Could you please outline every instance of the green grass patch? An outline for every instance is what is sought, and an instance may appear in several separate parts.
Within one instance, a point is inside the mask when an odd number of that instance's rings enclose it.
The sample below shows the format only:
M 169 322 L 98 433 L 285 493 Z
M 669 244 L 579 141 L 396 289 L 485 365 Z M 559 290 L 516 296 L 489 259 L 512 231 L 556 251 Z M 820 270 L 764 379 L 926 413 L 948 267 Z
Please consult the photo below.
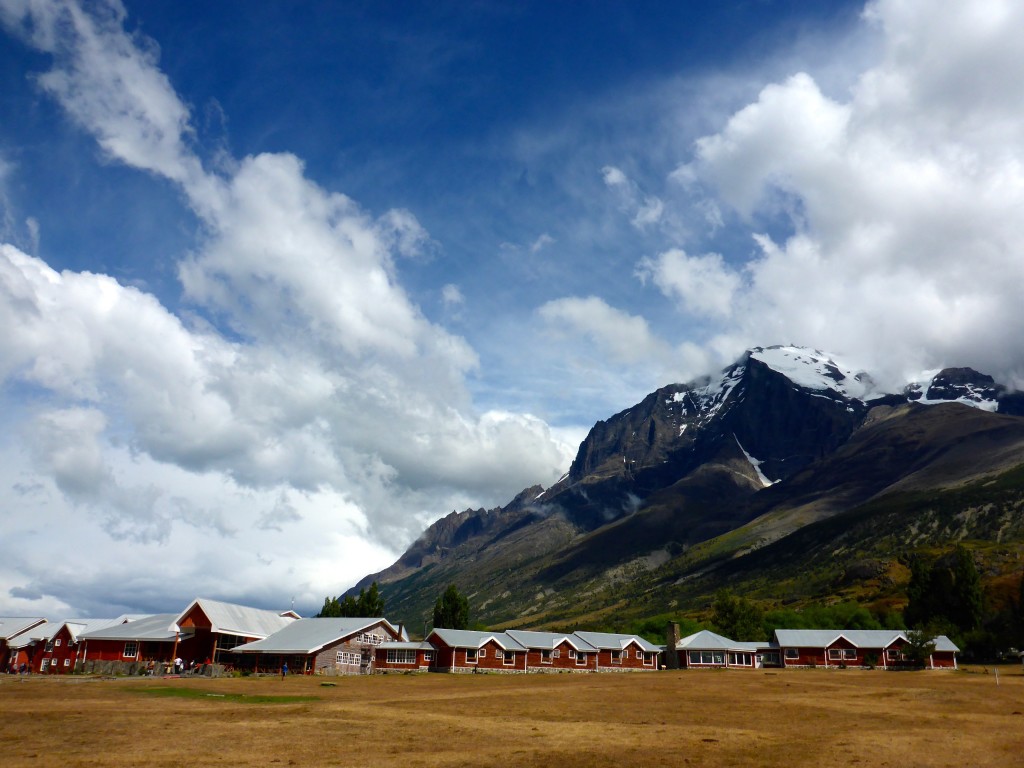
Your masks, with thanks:
M 182 698 L 255 704 L 278 704 L 299 703 L 319 700 L 317 696 L 244 694 L 236 693 L 222 693 L 207 691 L 195 688 L 175 687 L 154 687 L 141 689 L 139 693 L 172 698 Z

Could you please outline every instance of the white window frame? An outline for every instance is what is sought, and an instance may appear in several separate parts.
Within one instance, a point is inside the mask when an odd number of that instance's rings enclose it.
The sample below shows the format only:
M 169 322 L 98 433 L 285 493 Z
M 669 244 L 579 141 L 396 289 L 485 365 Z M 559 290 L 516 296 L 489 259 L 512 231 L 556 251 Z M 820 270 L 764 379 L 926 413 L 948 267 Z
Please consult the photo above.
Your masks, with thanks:
M 465 648 L 466 664 L 476 664 L 478 660 L 479 655 L 479 651 L 477 649 Z M 470 656 L 472 653 L 472 659 Z
M 577 651 L 574 649 L 569 649 L 568 654 L 569 659 L 573 659 L 577 658 Z
M 124 645 L 122 657 L 125 658 L 137 658 L 139 649 L 137 641 L 126 641 Z M 130 647 L 133 653 L 128 653 Z
M 894 648 L 890 648 L 886 650 L 886 655 L 887 659 L 892 660 L 899 660 L 903 657 L 900 649 Z
M 645 652 L 642 654 L 643 662 L 643 666 L 654 666 L 655 662 L 655 654 L 652 652 Z
M 60 647 L 62 643 L 61 638 L 60 640 L 59 638 L 54 640 L 54 644 L 56 647 Z
M 552 664 L 552 651 L 548 649 L 541 649 L 541 664 Z
M 839 648 L 827 648 L 828 658 L 829 661 L 843 661 L 843 650 L 845 649 Z
M 434 659 L 434 650 L 424 651 L 424 662 L 432 662 Z
M 612 650 L 610 653 L 610 659 L 612 664 L 622 664 L 622 651 Z
M 65 658 L 63 664 L 64 667 L 69 667 L 70 665 L 70 658 Z
M 576 665 L 581 666 L 587 666 L 588 661 L 587 656 L 588 654 L 581 652 L 577 652 L 576 657 Z
M 800 652 L 798 648 L 785 648 L 784 651 L 784 658 L 788 660 L 796 660 L 800 658 Z
M 551 655 L 553 659 L 560 658 L 560 649 L 556 648 L 552 650 Z
M 389 648 L 386 652 L 386 660 L 388 664 L 404 665 L 409 666 L 417 665 L 417 655 L 415 649 L 397 649 Z
M 857 656 L 857 649 L 850 648 L 852 649 L 844 649 L 843 656 L 843 660 L 856 660 Z
M 502 661 L 503 665 L 515 665 L 515 652 L 510 650 L 504 650 L 502 653 Z
M 478 650 L 478 657 L 481 658 L 486 658 L 487 654 L 487 650 L 486 648 L 482 648 Z

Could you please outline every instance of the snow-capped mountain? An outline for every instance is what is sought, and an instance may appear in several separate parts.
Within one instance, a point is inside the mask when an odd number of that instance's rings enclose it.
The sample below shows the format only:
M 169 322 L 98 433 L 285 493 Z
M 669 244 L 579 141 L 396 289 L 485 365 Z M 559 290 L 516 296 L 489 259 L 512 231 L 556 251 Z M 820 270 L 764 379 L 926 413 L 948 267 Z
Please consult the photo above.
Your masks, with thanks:
M 716 376 L 660 388 L 634 406 L 595 424 L 581 445 L 568 473 L 549 489 L 529 488 L 504 508 L 453 513 L 432 526 L 392 568 L 361 581 L 380 580 L 390 598 L 417 608 L 431 604 L 440 579 L 475 580 L 503 595 L 494 617 L 527 610 L 503 584 L 519 580 L 542 595 L 554 585 L 573 582 L 639 557 L 669 557 L 671 553 L 729 533 L 735 541 L 769 542 L 899 488 L 935 488 L 962 483 L 1024 461 L 1024 408 L 1018 395 L 1009 393 L 988 376 L 966 368 L 950 368 L 923 375 L 897 392 L 882 391 L 870 375 L 820 351 L 790 345 L 753 348 Z M 730 534 L 748 528 L 758 534 Z

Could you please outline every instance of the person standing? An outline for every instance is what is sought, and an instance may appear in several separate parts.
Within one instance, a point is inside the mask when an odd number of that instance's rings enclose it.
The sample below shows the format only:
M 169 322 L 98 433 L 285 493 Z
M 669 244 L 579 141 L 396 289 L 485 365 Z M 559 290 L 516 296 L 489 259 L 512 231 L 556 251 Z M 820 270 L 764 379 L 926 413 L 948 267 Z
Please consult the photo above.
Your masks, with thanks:
M 288 667 L 287 662 L 283 662 L 281 669 L 281 676 L 282 680 L 284 680 L 288 672 Z

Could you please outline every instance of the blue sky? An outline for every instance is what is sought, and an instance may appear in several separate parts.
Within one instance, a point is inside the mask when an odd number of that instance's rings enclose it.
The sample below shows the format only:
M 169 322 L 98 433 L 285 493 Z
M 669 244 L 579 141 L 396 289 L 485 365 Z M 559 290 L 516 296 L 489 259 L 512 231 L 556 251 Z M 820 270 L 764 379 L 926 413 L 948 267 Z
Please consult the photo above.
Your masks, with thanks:
M 0 316 L 10 331 L 0 348 L 6 534 L 0 542 L 0 613 L 93 614 L 169 609 L 199 594 L 263 605 L 314 605 L 393 560 L 427 523 L 450 510 L 500 504 L 531 483 L 550 484 L 564 471 L 586 429 L 661 385 L 714 371 L 754 344 L 793 343 L 828 349 L 894 386 L 926 368 L 971 364 L 1014 386 L 1023 380 L 1019 203 L 1024 196 L 1021 10 L 1002 0 L 955 3 L 938 13 L 925 1 L 691 3 L 133 3 L 0 0 Z

